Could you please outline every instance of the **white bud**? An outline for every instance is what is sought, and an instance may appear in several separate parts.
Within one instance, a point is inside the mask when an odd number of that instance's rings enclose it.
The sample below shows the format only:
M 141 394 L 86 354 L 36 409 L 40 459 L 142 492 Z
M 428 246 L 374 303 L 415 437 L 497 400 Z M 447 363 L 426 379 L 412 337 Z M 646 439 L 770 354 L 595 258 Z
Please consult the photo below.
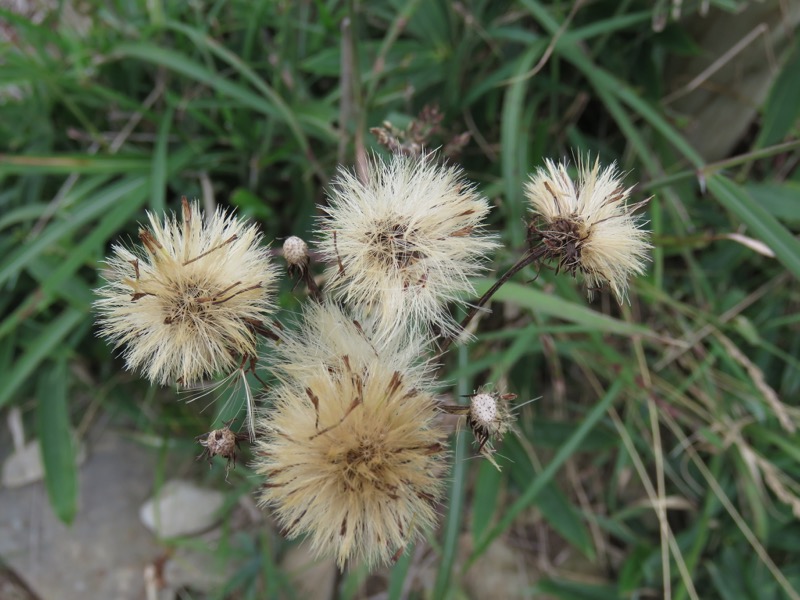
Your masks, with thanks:
M 497 399 L 492 395 L 487 393 L 481 393 L 476 395 L 472 398 L 470 410 L 474 421 L 479 425 L 490 428 L 493 424 L 498 415 Z
M 283 251 L 285 259 L 290 267 L 305 268 L 309 260 L 308 247 L 305 241 L 296 236 L 290 236 L 283 242 Z

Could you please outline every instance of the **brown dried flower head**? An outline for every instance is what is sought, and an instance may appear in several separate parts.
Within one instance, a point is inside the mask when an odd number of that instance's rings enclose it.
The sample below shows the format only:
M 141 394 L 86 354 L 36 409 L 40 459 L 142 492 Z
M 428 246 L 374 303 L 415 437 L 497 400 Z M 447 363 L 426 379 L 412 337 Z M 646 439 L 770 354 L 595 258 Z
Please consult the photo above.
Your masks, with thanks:
M 230 429 L 233 419 L 225 423 L 222 427 L 200 435 L 196 439 L 204 449 L 202 453 L 198 456 L 198 460 L 202 458 L 207 458 L 210 466 L 214 456 L 220 456 L 227 459 L 226 468 L 227 472 L 231 467 L 235 469 L 237 453 L 235 452 L 240 448 L 240 442 L 249 438 L 247 435 L 235 432 Z
M 150 228 L 142 228 L 138 234 L 143 245 L 130 249 L 115 244 L 113 255 L 107 260 L 106 285 L 96 292 L 101 298 L 95 303 L 101 335 L 125 349 L 123 353 L 128 368 L 140 371 L 154 383 L 166 384 L 176 381 L 187 386 L 213 374 L 231 372 L 244 358 L 255 356 L 257 342 L 255 330 L 273 310 L 272 294 L 276 273 L 256 227 L 220 210 L 204 220 L 197 203 L 189 204 L 184 197 L 182 204 L 182 219 L 166 216 L 162 224 L 154 214 L 148 213 Z
M 278 348 L 283 354 L 276 371 L 283 383 L 271 391 L 272 410 L 264 413 L 258 425 L 263 437 L 256 444 L 256 471 L 267 478 L 260 495 L 260 503 L 270 507 L 290 538 L 306 535 L 315 554 L 335 557 L 340 569 L 349 561 L 363 562 L 370 566 L 387 562 L 437 520 L 435 507 L 443 492 L 445 464 L 443 446 L 445 434 L 436 421 L 436 405 L 425 368 L 411 365 L 409 346 L 420 352 L 421 347 L 406 340 L 404 350 L 396 342 L 376 351 L 363 329 L 334 305 L 311 304 L 301 330 L 293 341 Z
M 535 217 L 529 227 L 529 239 L 533 252 L 538 252 L 540 257 L 557 263 L 557 268 L 574 274 L 579 271 L 585 275 L 590 298 L 594 289 L 607 283 L 620 303 L 626 299 L 630 276 L 644 273 L 649 249 L 648 232 L 640 228 L 640 221 L 631 213 L 644 203 L 632 205 L 626 203 L 632 189 L 623 187 L 622 177 L 614 164 L 602 169 L 597 159 L 593 164 L 587 159 L 579 162 L 577 184 L 569 177 L 565 165 L 546 160 L 545 167 L 538 169 L 524 189 Z

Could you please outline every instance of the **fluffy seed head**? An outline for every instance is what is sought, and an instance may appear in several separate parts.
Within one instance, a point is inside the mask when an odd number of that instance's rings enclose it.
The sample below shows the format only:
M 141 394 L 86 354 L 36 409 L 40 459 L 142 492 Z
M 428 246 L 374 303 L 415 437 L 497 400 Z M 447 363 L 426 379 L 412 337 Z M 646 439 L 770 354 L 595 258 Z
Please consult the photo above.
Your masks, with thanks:
M 348 561 L 363 562 L 371 566 L 386 562 L 437 520 L 435 505 L 443 494 L 445 464 L 442 444 L 446 435 L 437 423 L 435 403 L 424 367 L 413 367 L 407 358 L 412 353 L 388 346 L 377 351 L 353 321 L 333 305 L 314 305 L 307 311 L 303 328 L 290 343 L 280 345 L 276 372 L 282 383 L 271 391 L 272 409 L 264 413 L 258 425 L 263 437 L 257 442 L 255 471 L 267 478 L 260 492 L 260 503 L 270 506 L 289 538 L 306 535 L 315 554 L 335 557 L 340 568 Z M 328 331 L 328 336 L 318 337 L 319 331 Z
M 104 276 L 108 284 L 96 291 L 100 298 L 95 304 L 101 334 L 117 346 L 126 346 L 123 355 L 129 369 L 139 370 L 154 383 L 167 384 L 175 381 L 189 385 L 215 373 L 231 371 L 246 356 L 255 356 L 257 340 L 253 328 L 273 311 L 272 294 L 276 273 L 256 227 L 220 210 L 205 220 L 196 202 L 191 204 L 184 199 L 182 203 L 182 219 L 167 215 L 161 223 L 155 215 L 148 213 L 150 228 L 141 228 L 139 235 L 142 245 L 129 249 L 121 245 L 115 245 Z
M 342 169 L 331 188 L 329 206 L 323 208 L 327 214 L 320 222 L 321 251 L 329 265 L 330 288 L 339 297 L 374 316 L 379 324 L 378 335 L 391 334 L 401 327 L 437 324 L 445 333 L 454 334 L 458 329 L 447 310 L 446 304 L 474 291 L 468 278 L 479 273 L 487 253 L 497 246 L 493 238 L 483 231 L 483 221 L 489 210 L 489 204 L 464 177 L 460 169 L 453 166 L 439 166 L 429 154 L 419 157 L 395 155 L 387 162 L 375 156 L 367 165 L 366 181 L 360 181 L 354 174 Z
M 631 191 L 622 185 L 622 176 L 614 164 L 602 169 L 597 159 L 592 165 L 588 159 L 578 163 L 578 183 L 569 178 L 565 165 L 546 160 L 546 165 L 535 173 L 525 187 L 525 192 L 535 217 L 529 228 L 529 238 L 532 244 L 541 244 L 538 250 L 544 259 L 557 262 L 559 268 L 574 274 L 580 270 L 585 276 L 590 298 L 593 290 L 605 283 L 611 288 L 619 302 L 626 300 L 629 277 L 644 272 L 649 249 L 648 232 L 640 228 L 640 221 L 631 213 L 642 204 L 630 205 L 626 203 Z
M 308 246 L 304 240 L 296 236 L 290 236 L 283 242 L 283 254 L 290 271 L 296 270 L 302 272 L 307 268 L 309 261 Z

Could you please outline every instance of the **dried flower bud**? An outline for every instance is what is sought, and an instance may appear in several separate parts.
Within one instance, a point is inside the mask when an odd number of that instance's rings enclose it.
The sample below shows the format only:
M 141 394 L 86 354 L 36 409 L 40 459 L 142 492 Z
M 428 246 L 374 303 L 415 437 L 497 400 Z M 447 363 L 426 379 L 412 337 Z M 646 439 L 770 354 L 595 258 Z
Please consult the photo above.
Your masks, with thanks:
M 516 398 L 516 394 L 502 394 L 481 392 L 472 396 L 467 421 L 480 445 L 479 451 L 493 438 L 500 439 L 508 430 L 513 421 L 513 417 L 507 405 L 508 401 Z
M 495 450 L 492 445 L 492 440 L 499 440 L 509 431 L 515 418 L 508 406 L 508 402 L 517 398 L 516 394 L 506 394 L 492 393 L 482 390 L 472 396 L 469 406 L 455 405 L 445 405 L 440 408 L 450 414 L 463 415 L 467 417 L 467 423 L 479 445 L 478 451 L 498 469 L 499 467 L 492 456 Z
M 231 464 L 235 470 L 236 458 L 236 450 L 241 448 L 240 441 L 247 439 L 247 435 L 233 432 L 230 428 L 233 420 L 224 423 L 222 428 L 213 430 L 203 434 L 195 438 L 205 450 L 196 459 L 207 457 L 210 465 L 214 456 L 220 456 L 227 459 L 226 472 L 231 469 Z
M 303 273 L 306 269 L 309 263 L 309 258 L 308 247 L 305 241 L 299 237 L 295 236 L 290 236 L 283 242 L 283 253 L 290 273 L 296 272 Z

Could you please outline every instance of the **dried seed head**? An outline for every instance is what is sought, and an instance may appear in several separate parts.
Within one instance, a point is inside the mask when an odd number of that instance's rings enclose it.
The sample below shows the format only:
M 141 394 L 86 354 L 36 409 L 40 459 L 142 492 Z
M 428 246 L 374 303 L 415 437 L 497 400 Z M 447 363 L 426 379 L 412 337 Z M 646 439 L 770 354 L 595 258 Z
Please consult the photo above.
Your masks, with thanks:
M 509 430 L 514 418 L 508 406 L 508 401 L 515 399 L 516 394 L 508 394 L 490 393 L 482 391 L 473 396 L 470 402 L 469 412 L 467 421 L 481 447 L 485 446 L 492 438 L 499 439 Z
M 270 507 L 290 539 L 305 534 L 316 554 L 335 557 L 341 569 L 348 560 L 373 565 L 389 562 L 393 555 L 437 521 L 435 505 L 444 492 L 444 432 L 437 423 L 435 403 L 424 368 L 414 367 L 409 361 L 410 352 L 389 345 L 378 351 L 367 338 L 371 331 L 359 332 L 351 319 L 334 306 L 315 305 L 306 314 L 302 330 L 286 345 L 278 346 L 282 356 L 275 368 L 281 382 L 271 393 L 272 409 L 262 415 L 259 426 L 263 436 L 257 441 L 255 470 L 265 478 L 259 502 Z M 329 335 L 317 336 L 324 327 Z
M 472 432 L 478 444 L 478 451 L 492 463 L 495 467 L 499 468 L 492 456 L 495 452 L 492 442 L 500 439 L 512 428 L 515 417 L 507 404 L 516 398 L 516 394 L 503 394 L 482 389 L 472 396 L 468 406 L 456 405 L 449 405 L 441 406 L 440 409 L 447 413 L 466 416 L 468 426 Z
M 240 441 L 247 440 L 247 435 L 233 432 L 230 428 L 232 421 L 225 422 L 222 428 L 216 429 L 198 436 L 196 439 L 204 449 L 202 453 L 198 456 L 198 460 L 204 457 L 208 457 L 209 465 L 214 456 L 220 456 L 227 459 L 226 467 L 226 471 L 230 469 L 231 465 L 235 470 L 236 458 L 236 450 L 240 448 Z
M 565 165 L 546 160 L 545 167 L 538 170 L 524 188 L 535 217 L 529 226 L 529 238 L 534 252 L 539 251 L 543 259 L 556 262 L 558 268 L 575 275 L 578 270 L 585 275 L 590 298 L 594 289 L 607 283 L 620 302 L 625 301 L 630 276 L 644 273 L 649 248 L 648 232 L 640 228 L 640 222 L 632 213 L 639 205 L 626 205 L 631 189 L 623 186 L 622 177 L 614 164 L 602 169 L 597 159 L 593 164 L 587 159 L 579 162 L 577 184 L 569 177 Z
M 479 426 L 490 427 L 494 424 L 498 414 L 498 408 L 496 398 L 490 394 L 486 393 L 480 393 L 472 397 L 470 408 L 470 416 Z
M 332 187 L 329 206 L 324 208 L 327 215 L 320 223 L 320 249 L 329 265 L 330 289 L 339 298 L 370 314 L 378 322 L 377 337 L 391 336 L 400 329 L 425 327 L 435 323 L 446 333 L 455 334 L 458 328 L 447 310 L 447 302 L 461 300 L 463 295 L 475 293 L 468 278 L 481 272 L 487 253 L 497 247 L 494 238 L 483 231 L 483 221 L 489 210 L 489 203 L 464 178 L 460 168 L 437 165 L 432 155 L 413 157 L 395 155 L 386 163 L 376 156 L 367 164 L 367 179 L 364 183 L 351 173 L 342 169 Z
M 255 356 L 257 339 L 253 326 L 266 318 L 273 310 L 272 295 L 276 273 L 256 227 L 220 210 L 204 220 L 197 203 L 190 204 L 183 198 L 182 219 L 166 216 L 162 224 L 154 214 L 148 213 L 150 229 L 143 228 L 138 235 L 143 245 L 130 250 L 121 245 L 115 245 L 113 255 L 107 260 L 106 285 L 95 292 L 101 297 L 95 304 L 101 334 L 117 346 L 125 346 L 124 355 L 128 369 L 139 370 L 154 383 L 167 384 L 175 381 L 189 385 L 214 374 L 233 370 L 245 356 Z
M 305 241 L 296 236 L 290 236 L 283 242 L 283 253 L 290 273 L 295 271 L 301 273 L 308 267 L 309 259 L 308 247 Z

